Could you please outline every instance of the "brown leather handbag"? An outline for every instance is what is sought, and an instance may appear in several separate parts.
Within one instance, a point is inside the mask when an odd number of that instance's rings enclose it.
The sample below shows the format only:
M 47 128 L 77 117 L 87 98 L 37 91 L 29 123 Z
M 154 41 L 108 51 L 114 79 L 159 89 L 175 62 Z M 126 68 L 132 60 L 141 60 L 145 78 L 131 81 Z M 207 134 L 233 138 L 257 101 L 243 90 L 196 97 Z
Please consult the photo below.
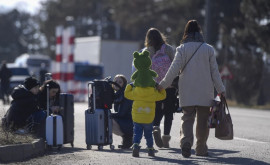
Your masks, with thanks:
M 233 130 L 233 125 L 231 117 L 227 103 L 225 97 L 221 96 L 221 100 L 217 114 L 217 122 L 215 130 L 215 137 L 221 140 L 232 140 L 234 135 Z

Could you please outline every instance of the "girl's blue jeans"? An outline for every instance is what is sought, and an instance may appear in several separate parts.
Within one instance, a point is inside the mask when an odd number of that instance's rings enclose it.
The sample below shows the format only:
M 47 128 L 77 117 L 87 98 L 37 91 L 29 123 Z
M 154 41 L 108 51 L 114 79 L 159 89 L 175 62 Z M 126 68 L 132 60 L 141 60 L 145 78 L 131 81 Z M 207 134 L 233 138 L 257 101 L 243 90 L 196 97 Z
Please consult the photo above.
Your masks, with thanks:
M 144 132 L 144 136 L 146 140 L 146 144 L 148 148 L 153 148 L 153 138 L 152 134 L 153 128 L 153 123 L 147 124 L 135 123 L 134 121 L 134 129 L 133 129 L 134 131 L 133 144 L 135 143 L 140 144 L 142 137 L 142 136 Z

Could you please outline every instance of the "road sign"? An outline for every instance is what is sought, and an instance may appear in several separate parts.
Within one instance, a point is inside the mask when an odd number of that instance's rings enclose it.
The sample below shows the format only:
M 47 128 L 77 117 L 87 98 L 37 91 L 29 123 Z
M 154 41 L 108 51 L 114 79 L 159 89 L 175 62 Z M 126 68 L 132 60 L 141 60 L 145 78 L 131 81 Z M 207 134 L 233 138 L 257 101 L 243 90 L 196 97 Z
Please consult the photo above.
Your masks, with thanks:
M 233 77 L 233 75 L 230 70 L 228 66 L 225 65 L 225 67 L 224 65 L 220 72 L 222 79 L 232 79 Z

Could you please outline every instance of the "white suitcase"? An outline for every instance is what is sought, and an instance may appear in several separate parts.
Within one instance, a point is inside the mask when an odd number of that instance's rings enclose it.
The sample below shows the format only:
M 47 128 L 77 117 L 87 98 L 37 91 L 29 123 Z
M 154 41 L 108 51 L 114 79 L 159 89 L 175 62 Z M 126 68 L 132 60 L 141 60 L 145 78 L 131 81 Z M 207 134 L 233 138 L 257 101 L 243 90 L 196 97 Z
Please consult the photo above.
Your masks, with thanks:
M 46 137 L 47 145 L 50 146 L 57 147 L 61 147 L 63 144 L 63 124 L 62 117 L 58 115 L 51 115 L 46 118 Z

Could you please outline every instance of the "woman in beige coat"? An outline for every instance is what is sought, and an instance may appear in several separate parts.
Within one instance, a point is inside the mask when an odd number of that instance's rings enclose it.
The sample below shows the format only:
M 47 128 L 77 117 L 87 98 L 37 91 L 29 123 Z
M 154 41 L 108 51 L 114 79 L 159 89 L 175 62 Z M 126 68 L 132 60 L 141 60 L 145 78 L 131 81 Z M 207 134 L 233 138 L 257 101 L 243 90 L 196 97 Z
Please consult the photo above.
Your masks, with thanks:
M 177 74 L 181 72 L 178 83 L 179 89 L 179 104 L 183 110 L 183 115 L 181 119 L 180 139 L 180 146 L 182 150 L 182 155 L 185 157 L 190 157 L 191 153 L 191 148 L 193 144 L 194 135 L 193 134 L 193 126 L 196 114 L 197 115 L 196 136 L 197 139 L 195 147 L 196 156 L 208 156 L 208 152 L 207 141 L 209 133 L 209 129 L 207 125 L 207 122 L 211 105 L 214 98 L 214 88 L 220 93 L 224 95 L 225 91 L 225 87 L 223 85 L 214 53 L 214 48 L 204 42 L 200 26 L 196 20 L 190 20 L 186 25 L 183 37 L 180 46 L 176 48 L 176 55 L 166 75 L 159 85 L 158 89 L 166 88 L 170 85 Z M 187 61 L 191 58 L 191 60 L 187 63 Z M 183 66 L 187 64 L 183 70 Z M 194 54 L 194 56 L 190 57 Z

